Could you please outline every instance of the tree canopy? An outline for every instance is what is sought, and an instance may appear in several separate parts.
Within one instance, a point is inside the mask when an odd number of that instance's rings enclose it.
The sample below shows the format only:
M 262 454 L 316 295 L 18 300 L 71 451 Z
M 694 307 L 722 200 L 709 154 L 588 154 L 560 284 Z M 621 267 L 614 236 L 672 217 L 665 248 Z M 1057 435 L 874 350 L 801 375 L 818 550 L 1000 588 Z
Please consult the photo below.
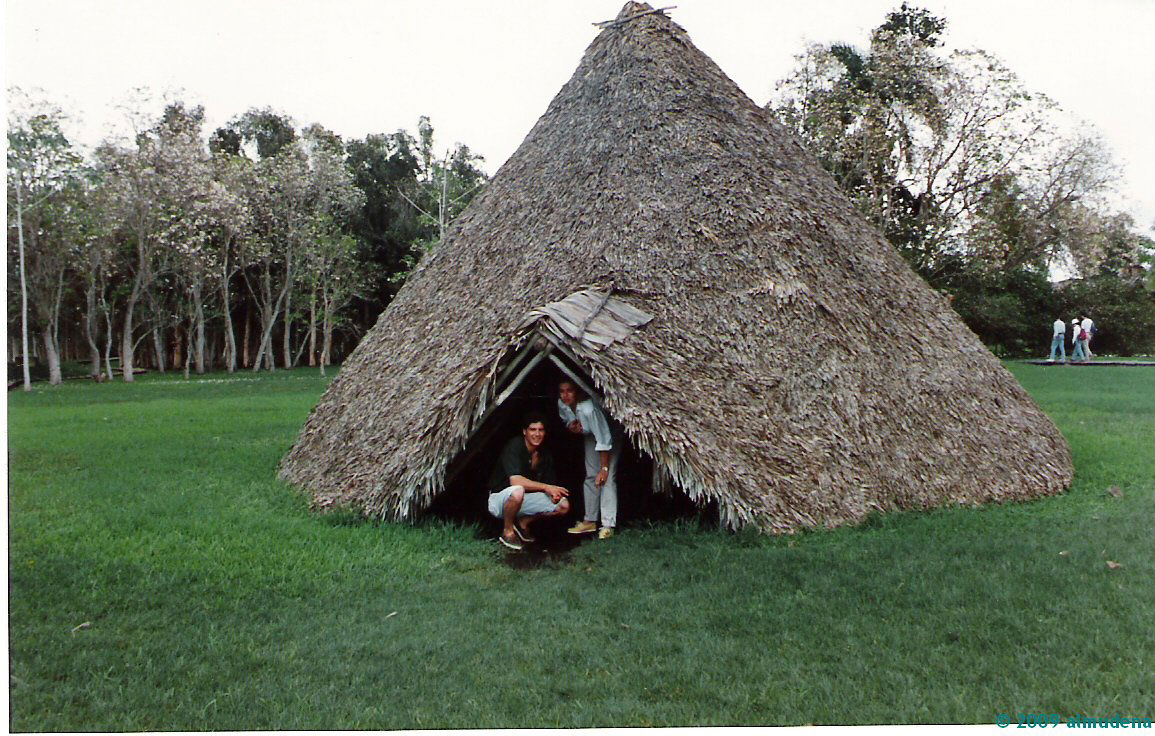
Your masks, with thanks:
M 1145 278 L 1152 255 L 1150 239 L 1137 234 L 1129 219 L 1108 207 L 1119 172 L 1095 131 L 1068 118 L 1052 100 L 1027 88 L 998 58 L 982 50 L 943 51 L 941 39 L 948 22 L 927 10 L 904 3 L 871 32 L 864 49 L 849 43 L 812 44 L 799 54 L 793 74 L 779 82 L 768 108 L 800 137 L 868 219 L 875 223 L 921 276 L 956 299 L 957 310 L 990 345 L 1011 355 L 1033 351 L 1064 304 L 1047 276 L 1063 270 L 1084 278 L 1098 277 L 1107 259 L 1118 278 Z M 1154 337 L 1118 344 L 1121 351 L 1140 351 L 1155 348 Z M 1143 293 L 1141 310 L 1151 311 L 1150 293 Z M 1083 310 L 1098 311 L 1098 306 L 1085 304 Z
M 128 381 L 142 362 L 151 369 L 205 370 L 214 363 L 229 369 L 326 364 L 346 353 L 392 297 L 411 268 L 487 181 L 478 157 L 463 143 L 438 152 L 431 120 L 421 117 L 415 134 L 403 130 L 347 141 L 317 122 L 302 126 L 280 111 L 255 107 L 206 136 L 204 109 L 177 100 L 150 116 L 145 109 L 132 111 L 139 130 L 131 141 L 107 141 L 88 154 L 72 144 L 62 133 L 63 112 L 40 104 L 34 114 L 17 112 L 9 122 L 8 197 L 21 217 L 8 228 L 11 251 L 27 252 L 29 271 L 22 290 L 12 281 L 9 293 L 29 296 L 33 307 L 26 321 L 43 347 L 11 351 L 49 358 L 52 381 L 60 381 L 59 355 L 74 355 L 83 335 L 94 375 L 112 378 L 114 345 L 119 344 L 119 370 Z

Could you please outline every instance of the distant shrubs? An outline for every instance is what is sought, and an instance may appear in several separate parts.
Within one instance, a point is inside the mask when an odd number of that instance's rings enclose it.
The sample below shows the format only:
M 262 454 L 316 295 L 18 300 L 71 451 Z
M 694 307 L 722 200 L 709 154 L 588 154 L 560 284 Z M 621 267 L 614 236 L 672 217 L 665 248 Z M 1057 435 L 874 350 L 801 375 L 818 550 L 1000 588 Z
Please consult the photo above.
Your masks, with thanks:
M 997 356 L 1012 358 L 1039 356 L 1048 353 L 1053 320 L 1061 319 L 1068 323 L 1074 318 L 1090 315 L 1098 330 L 1093 343 L 1094 353 L 1127 356 L 1155 353 L 1155 293 L 1147 289 L 1142 280 L 1122 278 L 1113 274 L 1104 274 L 1055 286 L 1043 274 L 1032 271 L 987 272 L 961 265 L 938 275 L 931 284 L 950 295 L 953 308 L 965 322 Z

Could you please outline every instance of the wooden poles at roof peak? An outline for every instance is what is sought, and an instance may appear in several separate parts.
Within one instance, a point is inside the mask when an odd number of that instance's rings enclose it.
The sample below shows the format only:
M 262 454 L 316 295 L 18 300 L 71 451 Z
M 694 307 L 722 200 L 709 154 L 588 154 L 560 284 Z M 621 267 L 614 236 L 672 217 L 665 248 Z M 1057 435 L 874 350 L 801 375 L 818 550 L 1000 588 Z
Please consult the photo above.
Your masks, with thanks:
M 676 9 L 678 6 L 667 6 L 665 7 L 648 10 L 623 19 L 615 19 L 593 23 L 594 26 L 603 29 L 620 26 L 637 19 L 649 15 L 659 13 L 663 13 L 668 10 Z

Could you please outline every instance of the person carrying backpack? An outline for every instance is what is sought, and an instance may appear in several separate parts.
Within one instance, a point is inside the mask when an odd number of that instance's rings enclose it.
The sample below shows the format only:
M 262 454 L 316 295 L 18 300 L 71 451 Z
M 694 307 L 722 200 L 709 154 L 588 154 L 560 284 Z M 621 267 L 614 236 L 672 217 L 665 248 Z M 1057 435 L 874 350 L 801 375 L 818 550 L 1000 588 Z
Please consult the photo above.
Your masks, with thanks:
M 1078 319 L 1072 319 L 1071 328 L 1072 326 L 1072 336 L 1073 350 L 1071 358 L 1071 362 L 1086 362 L 1088 358 L 1086 351 L 1086 342 L 1084 338 L 1084 332 Z

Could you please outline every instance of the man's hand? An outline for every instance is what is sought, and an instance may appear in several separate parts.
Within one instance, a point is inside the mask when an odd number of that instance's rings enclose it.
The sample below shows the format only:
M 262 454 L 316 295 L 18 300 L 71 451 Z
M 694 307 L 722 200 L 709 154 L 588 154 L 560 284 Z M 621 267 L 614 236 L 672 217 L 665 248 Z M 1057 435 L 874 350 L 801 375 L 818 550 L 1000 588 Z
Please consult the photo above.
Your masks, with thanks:
M 574 421 L 570 422 L 567 426 L 568 431 L 575 434 L 582 434 L 583 430 L 581 423 L 575 419 Z
M 569 491 L 563 487 L 554 485 L 546 485 L 544 491 L 550 496 L 552 503 L 558 503 L 561 499 L 561 498 L 569 496 Z
M 604 468 L 598 472 L 595 481 L 596 486 L 600 487 L 604 486 L 608 479 L 608 469 Z

